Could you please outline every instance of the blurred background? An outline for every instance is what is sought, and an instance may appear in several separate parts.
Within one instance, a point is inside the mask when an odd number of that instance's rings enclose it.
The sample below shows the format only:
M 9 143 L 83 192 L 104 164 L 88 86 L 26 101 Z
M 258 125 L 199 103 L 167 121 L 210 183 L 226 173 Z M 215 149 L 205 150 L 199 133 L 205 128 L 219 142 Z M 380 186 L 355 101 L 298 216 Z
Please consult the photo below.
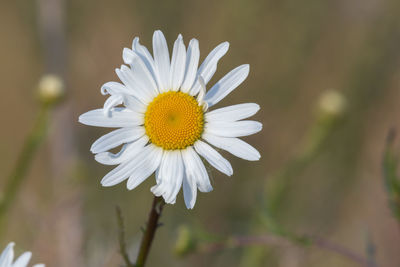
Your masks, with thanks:
M 230 178 L 209 167 L 214 192 L 199 195 L 194 210 L 186 210 L 181 193 L 175 206 L 167 205 L 149 259 L 148 266 L 314 266 L 360 266 L 355 262 L 336 253 L 313 246 L 304 246 L 293 241 L 292 235 L 322 237 L 378 264 L 369 266 L 400 267 L 400 228 L 390 210 L 382 176 L 382 159 L 388 130 L 400 127 L 400 2 L 396 0 L 316 0 L 298 1 L 292 0 L 168 1 L 42 0 L 32 1 L 16 0 L 0 2 L 0 79 L 1 83 L 0 192 L 6 187 L 7 180 L 17 161 L 26 137 L 32 131 L 41 106 L 37 92 L 38 82 L 44 74 L 56 74 L 64 80 L 66 94 L 63 102 L 52 109 L 47 136 L 39 148 L 1 227 L 0 244 L 1 251 L 9 241 L 16 241 L 16 254 L 29 250 L 33 252 L 33 262 L 44 262 L 48 266 L 122 266 L 118 245 L 115 206 L 120 205 L 125 220 L 127 244 L 131 258 L 135 258 L 141 236 L 140 228 L 145 223 L 153 196 L 149 191 L 154 182 L 153 176 L 133 191 L 127 191 L 124 183 L 111 188 L 102 188 L 99 181 L 111 168 L 95 162 L 89 150 L 91 143 L 109 130 L 77 124 L 78 116 L 89 110 L 102 107 L 105 97 L 100 94 L 100 86 L 106 82 L 119 80 L 113 70 L 122 64 L 122 49 L 129 46 L 136 35 L 150 50 L 153 31 L 160 28 L 166 36 L 170 49 L 178 34 L 182 32 L 186 45 L 192 37 L 200 41 L 201 61 L 219 42 L 230 41 L 230 50 L 220 62 L 211 85 L 236 66 L 247 63 L 251 66 L 250 75 L 244 83 L 220 103 L 218 107 L 236 103 L 257 102 L 262 108 L 253 118 L 264 123 L 263 132 L 244 139 L 261 151 L 262 159 L 257 162 L 246 162 L 223 152 L 233 165 L 234 175 Z M 176 241 L 183 229 L 198 243 L 205 245 L 237 235 L 264 235 L 281 236 L 272 244 L 240 247 L 230 246 L 213 251 L 190 247 L 176 253 Z

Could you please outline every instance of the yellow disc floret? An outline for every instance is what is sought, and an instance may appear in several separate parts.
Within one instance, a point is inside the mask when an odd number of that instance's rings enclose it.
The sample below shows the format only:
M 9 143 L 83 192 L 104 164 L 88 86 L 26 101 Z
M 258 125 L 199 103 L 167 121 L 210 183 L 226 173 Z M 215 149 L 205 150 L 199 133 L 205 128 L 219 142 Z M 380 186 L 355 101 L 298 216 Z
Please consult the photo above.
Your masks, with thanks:
M 171 92 L 162 93 L 157 96 L 153 100 L 148 106 L 145 115 L 144 125 L 145 127 L 146 133 L 152 143 L 166 150 L 170 150 L 183 149 L 194 144 L 202 135 L 204 122 L 202 106 L 201 108 L 195 98 L 186 93 L 170 91 Z

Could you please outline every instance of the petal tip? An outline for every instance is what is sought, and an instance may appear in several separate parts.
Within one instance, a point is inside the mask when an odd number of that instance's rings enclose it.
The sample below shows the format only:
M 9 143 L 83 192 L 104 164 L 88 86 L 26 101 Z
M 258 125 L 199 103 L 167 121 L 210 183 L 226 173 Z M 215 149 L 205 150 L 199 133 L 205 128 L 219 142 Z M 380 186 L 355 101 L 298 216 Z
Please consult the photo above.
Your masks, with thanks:
M 133 58 L 134 54 L 133 54 L 131 49 L 127 48 L 123 48 L 123 52 L 122 55 L 123 59 L 126 64 L 131 64 L 133 62 Z
M 227 48 L 225 49 L 229 49 L 230 43 L 227 41 L 226 41 L 221 44 L 225 47 Z
M 100 184 L 104 187 L 109 187 L 110 185 L 105 181 L 101 180 Z
M 248 64 L 244 64 L 242 65 L 241 66 L 242 70 L 246 73 L 247 73 L 248 76 L 250 69 L 250 65 Z
M 193 210 L 194 206 L 194 202 L 193 204 L 191 203 L 186 203 L 186 208 L 190 210 Z
M 260 132 L 263 128 L 263 124 L 260 122 L 256 122 L 256 126 L 257 128 L 255 133 L 256 133 Z
M 96 148 L 97 148 L 96 144 L 92 144 L 91 148 L 90 146 L 90 151 L 94 154 L 96 154 L 95 158 L 97 155 L 97 153 L 100 153 L 98 152 L 96 152 Z
M 132 190 L 136 187 L 134 185 L 128 182 L 127 182 L 126 186 L 128 190 Z
M 86 113 L 82 114 L 78 117 L 78 122 L 82 124 L 86 124 L 85 121 L 86 121 L 85 118 L 86 120 L 85 116 L 86 118 L 85 114 Z
M 155 30 L 153 36 L 153 38 L 159 37 L 163 36 L 161 37 L 164 37 L 164 35 L 162 31 L 160 30 Z
M 261 158 L 261 156 L 259 152 L 257 150 L 257 153 L 253 155 L 254 156 L 248 159 L 250 161 L 259 161 Z
M 192 38 L 189 43 L 189 46 L 192 42 L 193 44 L 191 45 L 198 45 L 199 42 L 196 38 Z

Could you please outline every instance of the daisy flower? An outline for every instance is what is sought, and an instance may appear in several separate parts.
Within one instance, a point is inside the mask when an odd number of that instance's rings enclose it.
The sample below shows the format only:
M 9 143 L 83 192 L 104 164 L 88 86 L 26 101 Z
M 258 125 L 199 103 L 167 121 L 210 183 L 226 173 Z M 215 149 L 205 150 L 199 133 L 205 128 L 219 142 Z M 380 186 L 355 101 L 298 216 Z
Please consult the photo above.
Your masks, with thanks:
M 27 266 L 32 255 L 32 253 L 30 252 L 26 252 L 17 258 L 15 262 L 13 262 L 14 256 L 14 249 L 13 251 L 14 243 L 12 242 L 7 245 L 7 246 L 1 254 L 0 257 L 0 267 L 25 267 Z M 46 265 L 42 264 L 37 264 L 32 267 L 43 267 Z
M 225 150 L 242 159 L 253 161 L 260 158 L 259 152 L 247 143 L 238 138 L 259 132 L 263 128 L 261 123 L 245 119 L 255 114 L 260 109 L 259 105 L 252 103 L 239 104 L 217 109 L 209 110 L 242 83 L 248 77 L 249 65 L 241 65 L 227 74 L 207 91 L 206 86 L 216 71 L 218 62 L 228 51 L 229 43 L 225 42 L 214 48 L 199 67 L 199 44 L 195 38 L 190 41 L 187 50 L 180 34 L 174 44 L 171 60 L 166 40 L 162 32 L 158 30 L 153 34 L 153 57 L 147 48 L 139 43 L 139 37 L 133 40 L 132 49 L 124 48 L 123 57 L 125 64 L 115 70 L 121 82 L 107 82 L 101 88 L 101 93 L 109 96 L 102 109 L 92 110 L 79 116 L 80 123 L 92 126 L 119 128 L 103 136 L 94 142 L 91 148 L 97 162 L 107 165 L 118 165 L 101 180 L 102 186 L 112 186 L 127 180 L 127 188 L 132 191 L 155 171 L 156 185 L 151 188 L 154 195 L 163 197 L 166 203 L 174 204 L 182 186 L 186 206 L 190 209 L 194 207 L 198 190 L 202 192 L 210 192 L 212 188 L 208 174 L 201 157 L 218 170 L 230 177 L 233 173 L 231 165 L 214 147 Z M 121 150 L 115 154 L 108 151 L 121 145 Z

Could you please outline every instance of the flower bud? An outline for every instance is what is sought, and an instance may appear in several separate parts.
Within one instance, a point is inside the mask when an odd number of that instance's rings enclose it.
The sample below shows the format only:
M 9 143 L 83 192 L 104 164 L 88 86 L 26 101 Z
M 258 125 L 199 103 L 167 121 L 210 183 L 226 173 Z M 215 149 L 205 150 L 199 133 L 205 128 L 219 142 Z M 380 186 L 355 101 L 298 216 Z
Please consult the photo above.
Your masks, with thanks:
M 320 97 L 318 104 L 319 111 L 325 115 L 332 116 L 336 117 L 341 115 L 345 112 L 346 106 L 346 100 L 344 96 L 339 91 L 330 89 L 324 92 Z
M 52 74 L 46 74 L 41 78 L 39 82 L 38 89 L 39 97 L 40 101 L 46 104 L 52 104 L 56 103 L 61 100 L 64 95 L 65 92 L 64 83 L 60 76 Z

